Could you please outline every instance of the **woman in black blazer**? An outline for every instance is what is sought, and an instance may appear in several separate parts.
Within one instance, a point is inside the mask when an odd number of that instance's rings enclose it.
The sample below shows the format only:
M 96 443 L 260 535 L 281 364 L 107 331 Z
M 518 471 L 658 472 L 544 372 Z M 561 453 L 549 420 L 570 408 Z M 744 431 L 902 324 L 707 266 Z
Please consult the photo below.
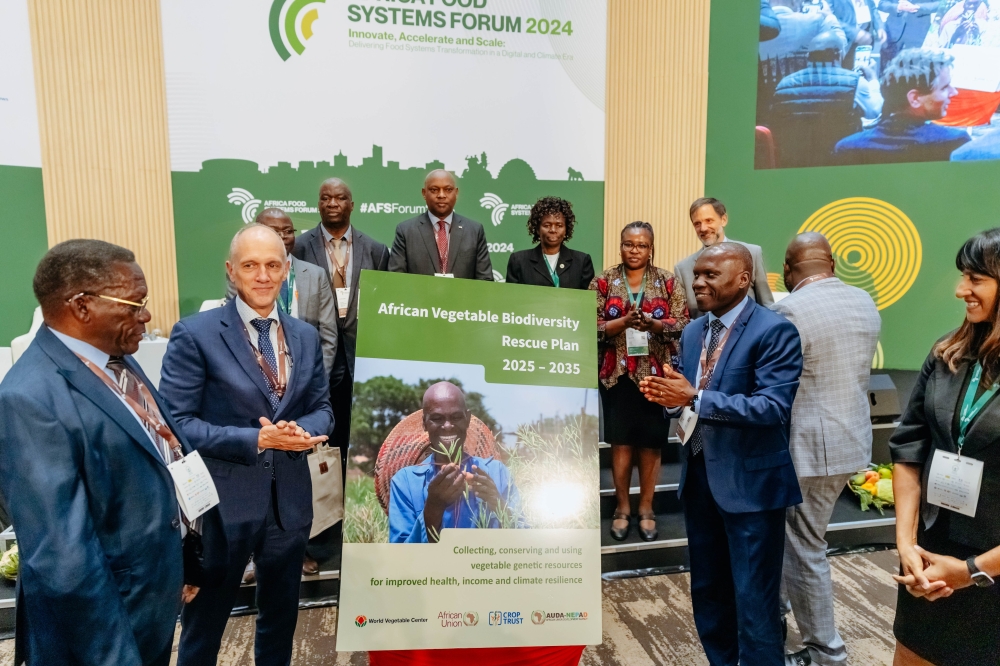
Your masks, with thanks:
M 978 234 L 963 245 L 955 260 L 962 276 L 955 295 L 966 303 L 965 320 L 960 327 L 937 342 L 926 360 L 901 423 L 890 441 L 894 468 L 893 487 L 896 504 L 896 534 L 901 567 L 894 632 L 897 640 L 894 666 L 926 665 L 945 666 L 996 665 L 1000 659 L 1000 585 L 991 582 L 1000 578 L 1000 403 L 994 396 L 1000 376 L 1000 318 L 998 314 L 998 285 L 1000 281 L 1000 227 Z M 930 503 L 929 489 L 938 473 L 949 473 L 955 453 L 968 469 L 982 462 L 982 480 L 974 517 L 952 509 L 960 505 L 952 499 L 942 502 L 951 508 Z
M 575 217 L 570 202 L 556 197 L 543 197 L 533 206 L 526 226 L 534 243 L 540 243 L 535 248 L 516 252 L 510 256 L 507 268 L 506 282 L 577 289 L 587 289 L 594 276 L 594 270 L 591 258 L 588 254 L 567 248 L 564 243 L 572 238 L 575 222 Z

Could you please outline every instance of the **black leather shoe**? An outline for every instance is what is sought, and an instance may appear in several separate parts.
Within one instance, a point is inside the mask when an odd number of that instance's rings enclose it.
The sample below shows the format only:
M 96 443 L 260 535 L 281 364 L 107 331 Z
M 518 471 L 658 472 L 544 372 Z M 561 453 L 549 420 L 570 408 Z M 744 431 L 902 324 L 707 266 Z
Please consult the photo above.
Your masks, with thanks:
M 804 649 L 795 653 L 785 655 L 785 666 L 811 666 L 811 658 L 808 652 L 808 649 Z
M 658 532 L 655 526 L 655 514 L 651 513 L 647 514 L 640 514 L 639 517 L 638 529 L 640 537 L 643 541 L 649 542 L 658 539 Z M 648 521 L 653 522 L 654 525 L 652 529 L 646 529 L 642 527 L 642 523 Z
M 617 512 L 616 511 L 613 517 L 612 526 L 610 530 L 610 536 L 617 541 L 623 541 L 629 536 L 631 522 L 630 515 Z M 623 520 L 625 524 L 624 528 L 616 528 L 615 523 Z

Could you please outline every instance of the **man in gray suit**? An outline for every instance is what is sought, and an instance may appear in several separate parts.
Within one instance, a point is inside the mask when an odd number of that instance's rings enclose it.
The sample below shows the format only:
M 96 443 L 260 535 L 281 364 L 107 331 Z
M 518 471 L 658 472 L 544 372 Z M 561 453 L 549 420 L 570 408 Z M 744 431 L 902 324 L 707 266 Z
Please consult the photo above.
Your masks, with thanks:
M 725 204 L 714 198 L 707 197 L 697 199 L 689 208 L 689 216 L 696 232 L 704 247 L 675 264 L 674 273 L 686 296 L 691 321 L 704 314 L 698 310 L 693 289 L 694 275 L 693 271 L 695 262 L 704 249 L 725 241 L 738 243 L 744 246 L 750 251 L 753 263 L 749 296 L 762 306 L 769 307 L 774 301 L 767 280 L 767 275 L 760 246 L 735 240 L 727 237 L 725 231 L 728 220 Z
M 418 216 L 401 222 L 397 227 L 388 269 L 395 272 L 430 275 L 441 275 L 458 278 L 488 280 L 492 281 L 494 277 L 483 227 L 479 223 L 453 212 L 459 194 L 454 175 L 440 168 L 431 172 L 426 176 L 422 192 L 428 211 Z
M 827 559 L 825 535 L 832 511 L 850 476 L 869 465 L 872 439 L 867 390 L 872 359 L 876 351 L 881 323 L 877 307 L 867 292 L 841 282 L 835 275 L 831 247 L 823 235 L 809 232 L 798 235 L 787 248 L 784 266 L 784 283 L 790 294 L 771 307 L 795 324 L 801 338 L 804 366 L 791 414 L 790 448 L 804 502 L 787 510 L 783 577 L 784 607 L 794 613 L 805 649 L 793 656 L 792 663 L 845 664 L 847 650 L 835 627 L 830 569 Z
M 326 276 L 318 267 L 298 259 L 291 254 L 295 244 L 295 229 L 291 218 L 281 209 L 272 207 L 263 210 L 256 215 L 255 223 L 271 228 L 281 237 L 290 261 L 289 277 L 283 285 L 276 304 L 284 313 L 311 324 L 319 332 L 324 366 L 329 373 L 332 369 L 338 346 L 338 335 L 333 294 Z M 227 301 L 236 298 L 236 290 L 231 280 L 227 280 Z

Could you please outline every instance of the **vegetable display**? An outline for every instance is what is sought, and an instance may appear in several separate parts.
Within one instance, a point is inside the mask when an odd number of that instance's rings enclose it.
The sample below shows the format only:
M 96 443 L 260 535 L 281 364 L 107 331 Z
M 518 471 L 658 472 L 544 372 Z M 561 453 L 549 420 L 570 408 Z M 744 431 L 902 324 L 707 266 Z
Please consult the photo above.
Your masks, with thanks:
M 8 580 L 13 581 L 17 578 L 19 566 L 19 557 L 17 545 L 15 543 L 10 549 L 3 553 L 2 557 L 0 557 L 0 576 Z
M 884 515 L 884 507 L 890 507 L 894 505 L 894 498 L 892 485 L 893 467 L 891 463 L 880 465 L 871 464 L 868 470 L 859 473 L 850 478 L 848 486 L 859 498 L 862 511 L 868 511 L 872 505 Z

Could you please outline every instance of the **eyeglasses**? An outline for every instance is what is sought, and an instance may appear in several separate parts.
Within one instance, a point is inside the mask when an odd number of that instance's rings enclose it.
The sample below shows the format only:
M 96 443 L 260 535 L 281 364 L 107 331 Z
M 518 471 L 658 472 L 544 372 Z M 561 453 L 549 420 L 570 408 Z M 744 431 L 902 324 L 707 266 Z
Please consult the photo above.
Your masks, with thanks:
M 135 309 L 137 313 L 146 308 L 149 298 L 148 294 L 140 302 L 136 302 L 109 296 L 96 294 L 90 294 L 85 292 L 81 292 L 68 299 L 67 302 L 71 302 L 82 296 L 92 296 L 97 298 L 122 304 L 130 306 Z
M 630 241 L 623 241 L 621 244 L 621 248 L 626 251 L 630 251 L 634 249 L 641 251 L 646 251 L 650 249 L 650 245 L 643 243 L 634 243 Z

